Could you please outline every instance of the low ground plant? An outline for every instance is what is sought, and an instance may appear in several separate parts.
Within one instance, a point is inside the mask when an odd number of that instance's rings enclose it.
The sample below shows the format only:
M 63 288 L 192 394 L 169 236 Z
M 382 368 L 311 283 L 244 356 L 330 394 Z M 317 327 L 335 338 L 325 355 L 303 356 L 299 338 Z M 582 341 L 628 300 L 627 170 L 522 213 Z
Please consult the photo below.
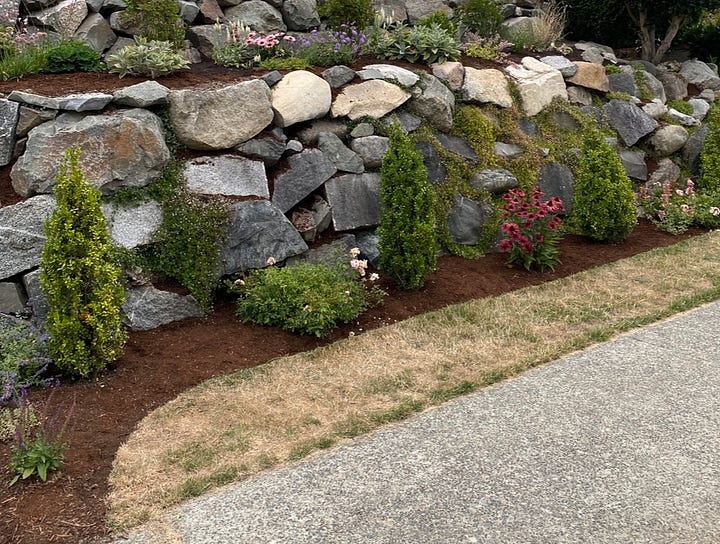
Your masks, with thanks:
M 372 52 L 378 56 L 389 59 L 398 60 L 403 60 L 414 63 L 421 62 L 426 64 L 439 63 L 458 60 L 461 53 L 459 44 L 454 36 L 437 23 L 426 26 L 417 26 L 413 27 L 397 26 L 383 30 L 376 35 L 372 41 Z
M 472 32 L 466 32 L 463 37 L 463 41 L 461 48 L 467 56 L 478 58 L 491 61 L 500 62 L 507 58 L 515 45 L 497 35 L 489 37 L 484 37 Z
M 129 75 L 145 76 L 153 79 L 161 75 L 188 68 L 190 62 L 175 51 L 171 43 L 166 41 L 148 40 L 140 36 L 136 36 L 134 44 L 123 47 L 118 53 L 109 56 L 105 59 L 109 72 L 119 74 L 120 78 Z
M 29 322 L 21 319 L 3 318 L 0 322 L 0 404 L 12 401 L 18 397 L 22 388 L 45 385 L 49 382 L 46 373 L 51 361 L 47 344 L 47 335 L 36 328 Z
M 15 421 L 14 441 L 11 446 L 9 468 L 13 476 L 8 484 L 12 486 L 20 480 L 25 480 L 29 478 L 39 478 L 43 483 L 47 480 L 49 473 L 58 469 L 63 465 L 65 452 L 69 446 L 63 439 L 72 414 L 73 407 L 69 407 L 66 411 L 52 405 L 52 392 L 48 398 L 41 416 L 36 416 L 27 399 L 27 393 L 24 389 L 18 403 L 18 409 Z
M 680 234 L 693 226 L 704 228 L 717 228 L 720 224 L 720 195 L 696 192 L 694 182 L 688 178 L 684 188 L 674 188 L 669 182 L 654 190 L 642 187 L 638 194 L 638 202 L 647 217 L 651 219 L 658 228 L 672 234 Z
M 52 46 L 48 49 L 47 63 L 42 72 L 53 73 L 80 72 L 95 72 L 100 71 L 103 67 L 101 62 L 99 53 L 86 43 L 81 41 L 65 41 Z
M 541 271 L 552 270 L 561 262 L 557 245 L 561 237 L 560 230 L 562 222 L 558 214 L 565 210 L 561 198 L 553 197 L 545 202 L 541 189 L 537 186 L 529 196 L 520 189 L 512 189 L 503 195 L 503 222 L 501 229 L 506 238 L 499 243 L 500 250 L 508 253 L 507 264 L 512 265 L 519 264 L 527 270 L 536 269 Z
M 367 261 L 358 259 L 359 249 L 352 248 L 349 263 L 340 261 L 332 266 L 321 264 L 302 264 L 282 267 L 276 266 L 274 259 L 268 258 L 268 268 L 256 270 L 232 283 L 231 290 L 239 295 L 237 306 L 237 315 L 243 321 L 278 327 L 295 333 L 313 335 L 320 337 L 326 336 L 330 330 L 339 324 L 350 322 L 368 308 L 381 302 L 385 294 L 376 284 L 378 274 L 366 275 Z
M 367 41 L 365 33 L 355 26 L 342 24 L 335 30 L 325 32 L 311 31 L 308 36 L 298 40 L 291 44 L 291 49 L 294 55 L 306 61 L 311 65 L 323 67 L 341 64 L 350 64 L 364 51 Z

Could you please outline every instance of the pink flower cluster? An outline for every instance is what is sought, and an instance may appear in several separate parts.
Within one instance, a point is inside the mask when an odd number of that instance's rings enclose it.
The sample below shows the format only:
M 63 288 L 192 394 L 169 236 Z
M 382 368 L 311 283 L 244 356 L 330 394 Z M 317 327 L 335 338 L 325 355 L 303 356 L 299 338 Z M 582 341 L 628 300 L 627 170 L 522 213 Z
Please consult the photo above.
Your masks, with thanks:
M 502 251 L 510 253 L 508 263 L 521 262 L 526 269 L 536 266 L 542 270 L 547 268 L 552 269 L 559 263 L 558 251 L 556 246 L 562 221 L 557 214 L 564 211 L 564 206 L 561 198 L 553 197 L 544 202 L 541 188 L 535 188 L 529 197 L 521 189 L 513 189 L 509 191 L 502 197 L 505 202 L 501 231 L 508 237 L 500 242 L 499 247 Z
M 272 49 L 284 41 L 291 43 L 295 42 L 295 38 L 293 36 L 287 35 L 283 32 L 273 33 L 266 35 L 252 31 L 245 36 L 245 46 L 255 46 L 268 49 Z

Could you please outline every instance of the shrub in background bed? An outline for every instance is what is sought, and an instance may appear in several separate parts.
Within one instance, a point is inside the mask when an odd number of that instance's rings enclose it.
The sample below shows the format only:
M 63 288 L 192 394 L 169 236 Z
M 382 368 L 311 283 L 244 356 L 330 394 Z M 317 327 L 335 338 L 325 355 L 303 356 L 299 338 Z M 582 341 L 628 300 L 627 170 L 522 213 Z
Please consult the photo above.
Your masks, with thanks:
M 43 72 L 54 73 L 79 72 L 93 72 L 100 71 L 102 67 L 99 53 L 87 44 L 80 41 L 70 41 L 60 43 L 51 47 L 48 52 L 47 64 Z
M 125 24 L 139 29 L 140 36 L 152 41 L 162 41 L 169 42 L 174 50 L 179 50 L 182 46 L 186 28 L 180 17 L 179 6 L 176 0 L 125 0 L 126 7 L 121 16 Z
M 120 356 L 127 335 L 122 323 L 121 306 L 124 302 L 125 295 L 121 269 L 113 262 L 114 252 L 101 206 L 99 191 L 90 185 L 79 166 L 80 149 L 69 149 L 60 168 L 54 192 L 57 202 L 57 208 L 45 225 L 47 240 L 42 253 L 40 281 L 50 307 L 46 325 L 49 336 L 49 349 L 57 367 L 71 375 L 84 377 L 99 371 Z
M 720 107 L 713 107 L 707 119 L 707 124 L 709 128 L 701 155 L 701 172 L 698 187 L 703 191 L 720 194 Z
M 343 24 L 356 26 L 361 30 L 371 25 L 375 16 L 372 0 L 327 0 L 318 4 L 318 12 L 321 18 L 326 24 L 328 28 L 339 29 Z
M 410 290 L 422 288 L 428 274 L 435 269 L 437 258 L 437 243 L 435 231 L 436 217 L 433 191 L 428 182 L 428 176 L 422 155 L 415 147 L 411 138 L 396 123 L 389 128 L 389 147 L 382 161 L 380 185 L 381 217 L 377 232 L 380 238 L 380 269 L 392 279 L 400 289 Z
M 601 242 L 615 243 L 624 240 L 632 231 L 637 222 L 637 213 L 632 185 L 619 157 L 597 129 L 586 129 L 583 137 L 582 156 L 575 184 L 575 196 L 572 219 L 582 234 Z
M 237 315 L 241 320 L 263 325 L 276 326 L 295 333 L 323 336 L 340 323 L 346 323 L 353 320 L 369 307 L 380 302 L 385 293 L 373 284 L 378 275 L 374 274 L 365 279 L 366 261 L 357 259 L 360 250 L 352 249 L 350 265 L 340 262 L 334 266 L 302 264 L 283 267 L 274 266 L 274 259 L 268 259 L 269 268 L 254 271 L 248 276 L 233 283 L 232 290 L 240 294 L 237 306 Z
M 493 36 L 497 33 L 504 18 L 500 10 L 497 0 L 465 0 L 456 10 L 456 15 L 464 25 L 466 29 L 479 35 L 487 37 Z

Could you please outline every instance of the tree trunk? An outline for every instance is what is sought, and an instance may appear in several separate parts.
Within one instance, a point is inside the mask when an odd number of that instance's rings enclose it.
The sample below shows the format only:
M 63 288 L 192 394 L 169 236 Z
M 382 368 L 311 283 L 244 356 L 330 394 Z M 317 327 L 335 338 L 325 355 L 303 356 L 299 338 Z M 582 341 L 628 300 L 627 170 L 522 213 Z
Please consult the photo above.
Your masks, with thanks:
M 655 27 L 653 23 L 648 20 L 646 8 L 640 8 L 638 13 L 637 22 L 639 27 L 642 50 L 641 59 L 649 61 L 654 58 L 656 54 L 655 37 Z
M 685 16 L 679 15 L 673 15 L 671 19 L 670 24 L 662 41 L 652 58 L 653 64 L 659 64 L 665 54 L 669 49 L 673 41 L 686 19 Z

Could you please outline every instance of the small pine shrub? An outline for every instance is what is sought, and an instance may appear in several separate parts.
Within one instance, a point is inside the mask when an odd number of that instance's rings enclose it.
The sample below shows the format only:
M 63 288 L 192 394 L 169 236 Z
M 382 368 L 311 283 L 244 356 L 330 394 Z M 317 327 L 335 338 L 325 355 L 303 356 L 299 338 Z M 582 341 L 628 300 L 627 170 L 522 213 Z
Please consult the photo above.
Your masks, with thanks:
M 363 30 L 368 27 L 373 23 L 375 16 L 372 0 L 327 0 L 318 6 L 318 12 L 321 18 L 329 28 L 339 29 L 344 25 L 351 25 Z
M 96 72 L 102 69 L 99 53 L 87 44 L 80 41 L 72 41 L 68 42 L 62 42 L 49 48 L 47 62 L 44 72 L 53 73 L 80 72 Z
M 437 242 L 435 232 L 436 217 L 433 191 L 428 183 L 428 176 L 422 155 L 414 146 L 410 137 L 396 124 L 389 128 L 390 143 L 381 167 L 380 195 L 382 209 L 380 223 L 378 228 L 381 270 L 393 279 L 399 288 L 409 290 L 422 288 L 429 273 L 435 269 L 437 257 Z
M 495 35 L 504 19 L 496 0 L 466 0 L 456 9 L 456 14 L 468 30 L 481 36 L 489 37 Z
M 707 123 L 709 128 L 701 155 L 701 173 L 699 181 L 699 187 L 702 191 L 720 194 L 720 108 L 714 106 L 707 118 Z
M 80 149 L 68 149 L 60 168 L 54 193 L 57 200 L 57 207 L 45 226 L 47 239 L 42 255 L 41 285 L 50 306 L 46 327 L 49 334 L 49 349 L 57 367 L 71 375 L 85 377 L 101 370 L 121 355 L 126 336 L 122 321 L 122 306 L 125 296 L 121 269 L 113 262 L 114 252 L 101 207 L 99 191 L 90 185 L 79 166 Z
M 637 215 L 631 182 L 617 154 L 604 139 L 601 133 L 595 129 L 587 129 L 583 138 L 582 157 L 575 185 L 575 196 L 573 210 L 573 219 L 582 234 L 601 242 L 617 243 L 625 239 L 633 229 L 637 221 Z
M 170 43 L 174 50 L 179 50 L 182 46 L 186 28 L 179 14 L 179 6 L 176 0 L 126 0 L 126 8 L 122 14 L 123 22 L 139 30 L 139 35 L 150 41 L 165 41 Z

